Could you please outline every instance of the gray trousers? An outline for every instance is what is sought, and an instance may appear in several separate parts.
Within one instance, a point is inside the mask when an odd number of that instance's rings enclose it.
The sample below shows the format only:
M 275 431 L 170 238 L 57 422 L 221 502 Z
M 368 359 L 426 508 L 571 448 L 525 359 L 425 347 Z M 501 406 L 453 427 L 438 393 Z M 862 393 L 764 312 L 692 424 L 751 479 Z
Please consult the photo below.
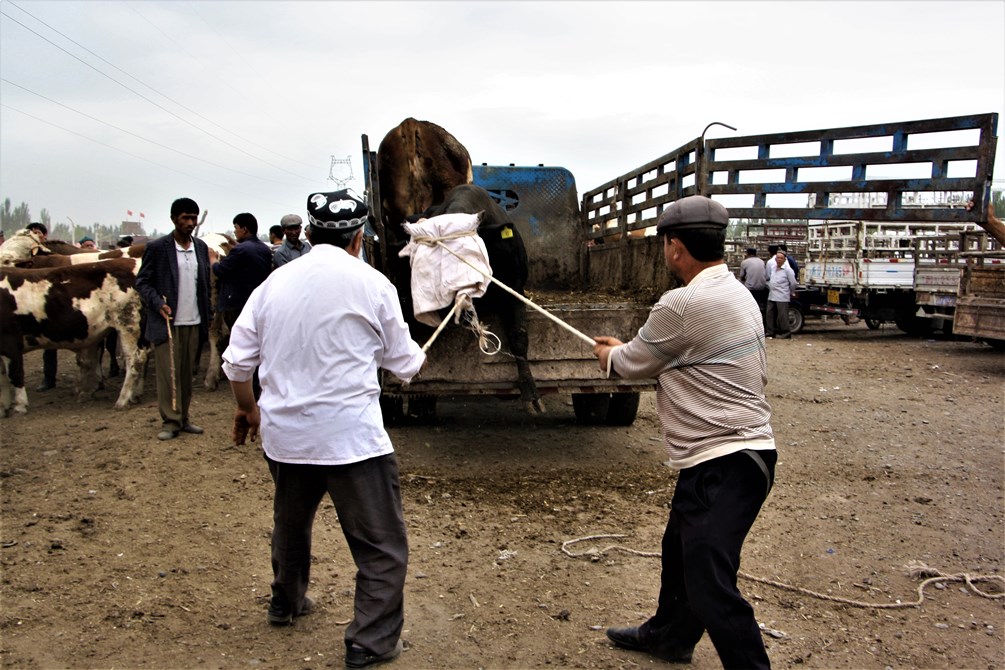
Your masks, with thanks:
M 770 337 L 777 336 L 783 338 L 787 338 L 791 336 L 789 325 L 789 302 L 778 302 L 768 300 L 765 315 L 765 336 Z
M 158 403 L 164 429 L 178 431 L 189 422 L 189 408 L 192 396 L 194 370 L 199 344 L 199 326 L 172 326 L 172 337 L 174 346 L 175 372 L 175 389 L 177 401 L 177 409 L 172 408 L 171 369 L 171 339 L 154 347 L 155 365 L 157 383 Z
M 301 611 L 310 576 L 312 526 L 318 506 L 326 493 L 332 499 L 347 543 L 357 569 L 355 581 L 354 617 L 345 632 L 346 645 L 356 644 L 375 654 L 384 654 L 394 648 L 401 634 L 404 618 L 403 595 L 408 556 L 407 538 L 401 503 L 398 464 L 394 453 L 351 464 L 335 466 L 281 463 L 266 457 L 275 485 L 272 561 L 273 570 L 272 597 L 284 610 Z

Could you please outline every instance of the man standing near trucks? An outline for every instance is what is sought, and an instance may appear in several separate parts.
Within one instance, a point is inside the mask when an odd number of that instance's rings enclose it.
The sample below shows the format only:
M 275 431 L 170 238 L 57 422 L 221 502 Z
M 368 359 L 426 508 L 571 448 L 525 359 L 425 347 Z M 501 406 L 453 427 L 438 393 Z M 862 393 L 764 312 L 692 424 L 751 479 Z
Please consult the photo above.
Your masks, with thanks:
M 780 248 L 776 253 L 774 259 L 768 263 L 774 267 L 768 278 L 768 300 L 765 315 L 765 334 L 770 339 L 776 336 L 780 339 L 789 339 L 791 335 L 789 324 L 789 301 L 796 296 L 797 284 L 794 271 L 788 264 L 785 252 Z
M 706 630 L 725 668 L 770 668 L 770 664 L 752 608 L 736 587 L 742 544 L 773 484 L 776 455 L 769 406 L 765 398 L 766 358 L 761 314 L 750 292 L 734 278 L 723 260 L 728 212 L 722 205 L 703 196 L 691 196 L 671 203 L 657 221 L 657 234 L 662 238 L 665 262 L 671 274 L 685 285 L 663 294 L 636 337 L 625 345 L 613 337 L 598 337 L 594 351 L 604 372 L 627 378 L 657 378 L 657 409 L 672 467 L 680 471 L 663 540 L 661 586 L 656 613 L 639 627 L 609 628 L 606 635 L 618 647 L 640 651 L 670 662 L 689 663 L 695 646 Z
M 739 279 L 751 293 L 760 307 L 765 306 L 767 296 L 766 279 L 766 265 L 759 259 L 755 248 L 747 248 L 745 261 L 741 261 Z

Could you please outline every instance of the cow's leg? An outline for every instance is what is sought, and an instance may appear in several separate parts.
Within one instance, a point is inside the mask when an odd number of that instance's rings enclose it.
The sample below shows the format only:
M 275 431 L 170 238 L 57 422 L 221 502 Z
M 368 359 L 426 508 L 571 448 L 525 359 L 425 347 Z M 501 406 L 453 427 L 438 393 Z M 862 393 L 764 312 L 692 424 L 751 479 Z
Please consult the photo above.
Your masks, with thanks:
M 117 409 L 126 409 L 132 404 L 138 403 L 142 394 L 146 364 L 150 349 L 146 347 L 139 347 L 136 334 L 119 332 L 119 345 L 123 353 L 125 364 L 125 376 L 119 396 L 114 406 Z
M 28 409 L 28 399 L 25 387 L 25 379 L 23 358 L 24 354 L 24 342 L 21 333 L 12 328 L 12 332 L 4 333 L 3 351 L 9 354 L 5 377 L 9 382 L 11 390 L 11 404 L 7 404 L 5 396 L 3 408 L 5 416 L 9 415 L 11 407 L 14 412 L 24 414 Z
M 0 356 L 0 416 L 9 417 L 13 404 L 13 386 L 9 377 L 9 368 L 8 357 Z
M 94 345 L 78 350 L 76 356 L 78 368 L 77 395 L 78 402 L 82 402 L 91 398 L 98 387 L 100 382 L 99 352 L 102 345 L 100 341 Z
M 108 352 L 110 359 L 108 377 L 113 378 L 118 377 L 121 373 L 119 362 L 117 357 L 118 343 L 118 332 L 112 329 L 105 338 L 104 343 L 104 350 Z
M 12 351 L 9 356 L 0 357 L 0 414 L 5 417 L 10 416 L 12 410 L 19 413 L 26 413 L 28 404 L 24 381 L 23 350 Z
M 528 358 L 529 346 L 529 340 L 526 322 L 526 308 L 524 304 L 511 296 L 506 296 L 503 305 L 502 314 L 504 329 L 508 345 L 516 363 L 518 377 L 517 384 L 521 394 L 521 399 L 528 407 L 530 412 L 544 413 L 544 407 L 532 375 Z
M 209 357 L 207 369 L 204 381 L 204 388 L 209 391 L 213 391 L 218 388 L 221 376 L 222 352 L 226 350 L 229 343 L 229 328 L 237 318 L 240 312 L 233 312 L 233 322 L 226 317 L 231 313 L 224 313 L 217 311 L 212 319 L 209 330 Z

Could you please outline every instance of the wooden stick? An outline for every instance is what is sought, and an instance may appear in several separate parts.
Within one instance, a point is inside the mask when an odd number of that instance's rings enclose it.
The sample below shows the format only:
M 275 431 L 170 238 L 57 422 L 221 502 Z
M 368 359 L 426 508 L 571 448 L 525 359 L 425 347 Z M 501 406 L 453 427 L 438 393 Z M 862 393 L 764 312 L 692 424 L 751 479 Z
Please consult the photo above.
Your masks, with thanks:
M 172 408 L 173 411 L 178 411 L 176 383 L 176 376 L 175 355 L 174 351 L 172 330 L 171 323 L 171 317 L 167 315 L 164 316 L 166 322 L 168 337 L 170 369 L 171 390 Z M 165 303 L 167 303 L 166 297 L 161 296 Z
M 458 308 L 459 302 L 455 296 L 454 304 L 449 312 L 439 325 L 434 332 L 423 346 L 421 351 L 425 354 L 446 326 L 448 322 L 453 316 Z

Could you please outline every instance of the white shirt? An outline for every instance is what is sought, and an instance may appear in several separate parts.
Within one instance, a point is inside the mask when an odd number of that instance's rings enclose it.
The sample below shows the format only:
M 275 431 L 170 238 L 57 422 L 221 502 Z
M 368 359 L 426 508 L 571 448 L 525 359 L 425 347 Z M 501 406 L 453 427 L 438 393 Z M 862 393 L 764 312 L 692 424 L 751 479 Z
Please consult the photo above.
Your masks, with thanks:
M 188 326 L 200 324 L 201 320 L 197 298 L 197 287 L 198 265 L 195 242 L 191 240 L 187 250 L 174 239 L 178 271 L 178 282 L 177 311 L 172 320 L 172 324 L 176 326 Z
M 769 276 L 768 283 L 769 293 L 768 300 L 774 302 L 790 302 L 791 295 L 797 291 L 797 282 L 793 271 L 787 261 L 779 268 L 774 260 L 771 264 L 776 268 Z
M 378 368 L 382 368 L 407 381 L 417 374 L 426 356 L 412 339 L 402 316 L 397 291 L 386 277 L 342 249 L 323 243 L 295 262 L 279 267 L 253 292 L 230 334 L 230 345 L 223 355 L 225 376 L 236 381 L 249 381 L 258 365 L 262 391 L 260 401 L 262 446 L 269 457 L 278 462 L 331 465 L 347 464 L 390 453 L 394 450 L 382 422 Z

